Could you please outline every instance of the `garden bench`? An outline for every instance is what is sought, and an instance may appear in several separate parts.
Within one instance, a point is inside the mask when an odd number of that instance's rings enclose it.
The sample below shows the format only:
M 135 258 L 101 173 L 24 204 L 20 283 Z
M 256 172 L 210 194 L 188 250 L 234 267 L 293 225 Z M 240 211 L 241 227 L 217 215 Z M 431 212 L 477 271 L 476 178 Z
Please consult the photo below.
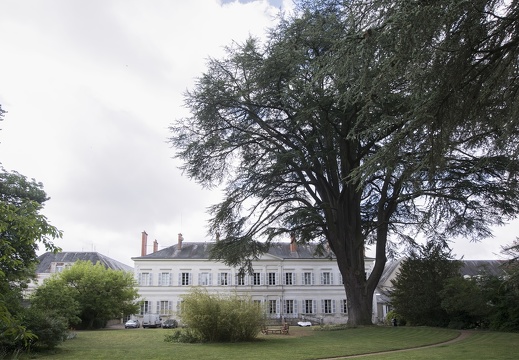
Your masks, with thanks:
M 289 325 L 287 324 L 283 324 L 281 327 L 277 328 L 263 328 L 261 331 L 262 333 L 266 335 L 271 334 L 281 334 L 288 335 L 289 333 Z

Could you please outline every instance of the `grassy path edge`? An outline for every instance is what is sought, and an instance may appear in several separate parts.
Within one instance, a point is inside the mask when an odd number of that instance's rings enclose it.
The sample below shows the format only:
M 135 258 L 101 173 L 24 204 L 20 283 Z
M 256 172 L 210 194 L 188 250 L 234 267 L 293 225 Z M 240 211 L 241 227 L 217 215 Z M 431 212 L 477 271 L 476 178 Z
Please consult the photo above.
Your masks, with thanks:
M 386 354 L 396 353 L 416 350 L 419 349 L 423 349 L 430 348 L 447 345 L 461 341 L 466 339 L 472 335 L 472 332 L 467 330 L 461 330 L 458 335 L 458 336 L 452 339 L 446 341 L 433 344 L 419 346 L 402 349 L 377 352 L 353 355 L 342 356 L 322 358 L 318 360 L 336 360 L 358 358 Z

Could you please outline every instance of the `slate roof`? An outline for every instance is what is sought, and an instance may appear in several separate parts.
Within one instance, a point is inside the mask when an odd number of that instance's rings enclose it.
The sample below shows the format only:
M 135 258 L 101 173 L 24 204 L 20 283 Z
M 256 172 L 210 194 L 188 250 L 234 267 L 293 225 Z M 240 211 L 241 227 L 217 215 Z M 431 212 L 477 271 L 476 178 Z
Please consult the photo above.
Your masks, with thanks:
M 76 262 L 77 260 L 90 261 L 95 265 L 98 261 L 107 268 L 115 270 L 121 270 L 131 272 L 133 272 L 133 268 L 118 261 L 96 252 L 60 252 L 55 254 L 50 251 L 39 256 L 38 259 L 39 263 L 37 267 L 36 273 L 51 273 L 51 264 L 55 262 L 72 263 Z
M 500 276 L 504 274 L 503 265 L 507 262 L 503 260 L 462 260 L 463 264 L 460 271 L 463 276 L 471 276 L 469 277 L 480 275 L 484 273 L 496 276 Z
M 183 242 L 180 251 L 177 244 L 143 256 L 137 257 L 132 257 L 132 260 L 158 259 L 209 259 L 210 250 L 214 245 L 216 243 L 206 242 Z M 324 259 L 335 258 L 334 254 L 320 256 L 315 254 L 315 251 L 317 246 L 314 244 L 297 245 L 297 248 L 295 252 L 290 252 L 290 243 L 272 243 L 267 254 L 282 259 Z
M 503 260 L 461 260 L 462 264 L 460 271 L 461 276 L 470 276 L 470 277 L 483 274 L 484 273 L 497 276 L 500 276 L 504 274 L 503 265 L 507 262 Z M 394 272 L 398 270 L 400 266 L 403 259 L 396 260 L 386 263 L 384 271 L 378 284 L 385 284 L 389 278 Z

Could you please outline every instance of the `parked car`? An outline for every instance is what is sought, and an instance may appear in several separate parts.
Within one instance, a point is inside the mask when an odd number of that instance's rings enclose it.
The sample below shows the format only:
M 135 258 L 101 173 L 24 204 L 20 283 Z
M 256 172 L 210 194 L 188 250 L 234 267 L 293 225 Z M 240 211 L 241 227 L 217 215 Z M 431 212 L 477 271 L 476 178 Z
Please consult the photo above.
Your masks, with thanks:
M 297 324 L 302 327 L 312 326 L 312 323 L 308 321 L 299 321 Z
M 140 328 L 140 324 L 139 320 L 128 320 L 125 324 L 125 328 Z
M 177 320 L 173 319 L 166 319 L 162 325 L 163 328 L 176 328 L 178 327 L 178 323 Z
M 142 327 L 145 328 L 160 328 L 162 325 L 162 320 L 158 314 L 145 314 L 143 317 L 142 323 Z

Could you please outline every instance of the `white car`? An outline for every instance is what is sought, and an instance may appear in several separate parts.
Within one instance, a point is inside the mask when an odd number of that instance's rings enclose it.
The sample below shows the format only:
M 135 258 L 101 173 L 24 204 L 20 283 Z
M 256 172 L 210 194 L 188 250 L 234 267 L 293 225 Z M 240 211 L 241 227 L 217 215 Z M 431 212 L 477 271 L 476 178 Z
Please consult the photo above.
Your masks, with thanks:
M 304 327 L 311 326 L 312 324 L 311 322 L 307 321 L 301 321 L 297 323 L 298 325 L 299 326 Z

